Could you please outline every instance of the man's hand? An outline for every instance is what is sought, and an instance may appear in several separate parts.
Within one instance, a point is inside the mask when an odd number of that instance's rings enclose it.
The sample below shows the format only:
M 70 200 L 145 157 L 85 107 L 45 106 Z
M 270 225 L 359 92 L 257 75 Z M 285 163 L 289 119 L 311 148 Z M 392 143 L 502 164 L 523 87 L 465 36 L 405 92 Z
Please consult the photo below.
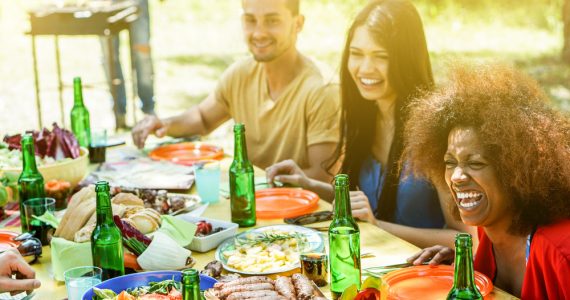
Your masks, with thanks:
M 429 262 L 430 265 L 446 264 L 450 264 L 454 261 L 454 257 L 455 253 L 453 249 L 439 245 L 434 246 L 426 248 L 415 254 L 407 259 L 408 263 L 412 263 L 415 265 L 419 265 L 425 262 Z
M 143 120 L 136 124 L 132 131 L 132 136 L 134 144 L 140 149 L 142 149 L 148 136 L 152 133 L 158 137 L 162 137 L 166 135 L 168 127 L 155 115 L 149 115 L 143 119 Z
M 265 169 L 268 184 L 274 181 L 278 181 L 283 183 L 287 183 L 292 185 L 301 187 L 307 190 L 309 185 L 310 180 L 297 164 L 292 160 L 286 160 L 277 163 Z
M 360 219 L 360 220 L 368 222 L 372 224 L 376 224 L 376 219 L 372 210 L 370 204 L 366 195 L 361 191 L 350 191 L 350 197 L 352 213 L 353 217 Z
M 13 295 L 26 291 L 31 291 L 40 287 L 41 284 L 39 280 L 35 279 L 35 273 L 31 267 L 26 262 L 16 249 L 10 249 L 0 254 L 0 293 L 9 292 Z M 16 278 L 13 278 L 14 274 Z

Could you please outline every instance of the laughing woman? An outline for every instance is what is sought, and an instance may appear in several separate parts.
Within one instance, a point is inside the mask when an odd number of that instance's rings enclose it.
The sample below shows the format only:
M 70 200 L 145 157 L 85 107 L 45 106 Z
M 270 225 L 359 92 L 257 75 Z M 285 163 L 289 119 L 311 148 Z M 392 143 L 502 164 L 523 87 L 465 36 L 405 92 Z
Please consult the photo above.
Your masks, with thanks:
M 501 66 L 471 67 L 461 66 L 454 71 L 449 85 L 418 101 L 411 113 L 405 134 L 407 144 L 404 154 L 416 174 L 436 179 L 447 185 L 455 201 L 453 208 L 465 224 L 478 227 L 479 242 L 474 263 L 475 269 L 489 276 L 497 286 L 523 299 L 570 299 L 570 119 L 548 106 L 546 97 L 535 81 L 507 67 Z M 432 264 L 453 260 L 453 250 L 442 245 L 424 249 L 410 260 L 416 264 L 431 259 Z
M 376 0 L 368 3 L 357 16 L 348 31 L 348 35 L 342 57 L 341 72 L 341 88 L 342 108 L 340 126 L 341 141 L 332 158 L 329 168 L 333 174 L 340 163 L 340 171 L 349 175 L 351 180 L 351 200 L 353 215 L 361 220 L 369 222 L 403 239 L 422 247 L 438 243 L 453 245 L 455 229 L 459 229 L 462 224 L 443 214 L 440 203 L 446 204 L 450 197 L 447 191 L 437 191 L 429 181 L 414 177 L 405 177 L 397 165 L 403 148 L 403 126 L 408 117 L 406 109 L 414 95 L 423 90 L 430 90 L 434 85 L 430 61 L 422 23 L 419 14 L 411 2 L 406 0 Z M 332 184 L 308 178 L 294 162 L 290 160 L 275 164 L 266 170 L 268 179 L 294 184 L 316 192 L 324 199 L 332 200 L 334 195 Z

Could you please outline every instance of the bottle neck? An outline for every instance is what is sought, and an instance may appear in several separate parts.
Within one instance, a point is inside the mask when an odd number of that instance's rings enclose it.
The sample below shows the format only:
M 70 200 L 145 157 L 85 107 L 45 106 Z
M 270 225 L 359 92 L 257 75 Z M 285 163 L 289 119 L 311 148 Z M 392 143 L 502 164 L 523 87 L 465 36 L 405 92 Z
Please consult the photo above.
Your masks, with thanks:
M 82 86 L 80 81 L 75 81 L 74 84 L 74 106 L 84 106 L 83 102 L 82 91 Z
M 22 150 L 23 168 L 23 172 L 28 173 L 38 172 L 35 157 L 35 151 L 34 147 L 33 140 L 29 141 L 24 141 L 22 144 Z
M 351 207 L 350 206 L 349 185 L 342 185 L 340 186 L 335 186 L 335 196 L 334 219 L 352 219 Z
M 234 139 L 234 160 L 237 161 L 244 162 L 248 161 L 247 148 L 246 143 L 245 132 L 243 131 L 235 131 L 234 134 L 235 134 Z
M 112 207 L 111 205 L 110 196 L 108 191 L 102 190 L 104 191 L 97 191 L 96 196 L 96 209 L 97 225 L 107 224 L 112 223 L 114 224 L 113 219 Z
M 473 261 L 472 250 L 470 246 L 461 246 L 456 248 L 455 264 L 454 277 L 454 288 L 461 289 L 475 288 Z

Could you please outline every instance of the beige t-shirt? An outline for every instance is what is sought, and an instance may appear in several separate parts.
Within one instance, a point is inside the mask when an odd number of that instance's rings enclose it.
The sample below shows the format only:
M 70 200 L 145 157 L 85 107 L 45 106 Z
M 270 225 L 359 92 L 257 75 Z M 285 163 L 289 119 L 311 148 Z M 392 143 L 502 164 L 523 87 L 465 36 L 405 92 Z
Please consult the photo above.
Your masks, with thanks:
M 333 83 L 330 76 L 325 76 L 311 60 L 305 58 L 305 67 L 297 77 L 289 84 L 275 101 L 271 99 L 262 65 L 252 58 L 248 58 L 235 63 L 225 71 L 216 88 L 216 99 L 226 107 L 234 120 L 245 125 L 248 155 L 253 164 L 261 168 L 265 168 L 277 162 L 287 159 L 293 159 L 302 168 L 308 167 L 308 147 L 320 143 L 338 143 L 339 135 L 340 106 L 338 84 Z

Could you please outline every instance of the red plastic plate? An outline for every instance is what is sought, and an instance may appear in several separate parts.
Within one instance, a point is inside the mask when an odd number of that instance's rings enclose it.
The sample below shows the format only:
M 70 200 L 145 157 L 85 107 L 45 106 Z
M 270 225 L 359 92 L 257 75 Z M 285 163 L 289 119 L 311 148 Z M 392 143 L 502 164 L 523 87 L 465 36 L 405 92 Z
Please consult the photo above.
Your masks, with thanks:
M 149 153 L 149 157 L 155 160 L 165 160 L 184 165 L 192 165 L 199 161 L 206 160 L 219 159 L 223 158 L 223 149 L 213 145 L 201 143 L 185 142 L 187 143 L 181 143 L 162 146 L 155 149 Z
M 256 217 L 262 219 L 270 219 L 289 218 L 298 216 L 309 213 L 317 209 L 318 206 L 319 196 L 311 191 L 292 188 L 271 188 L 256 191 Z
M 4 230 L 0 230 L 0 251 L 3 251 L 12 248 L 17 248 L 20 243 L 15 241 L 13 241 L 13 238 L 17 237 L 19 234 L 15 232 Z
M 453 284 L 454 274 L 454 267 L 446 265 L 440 265 L 436 266 L 416 266 L 390 272 L 382 278 L 387 287 L 388 299 L 423 299 L 427 300 L 434 299 L 445 299 Z M 479 272 L 475 272 L 475 281 L 478 288 L 483 296 L 488 295 L 493 289 L 493 283 L 488 277 Z

